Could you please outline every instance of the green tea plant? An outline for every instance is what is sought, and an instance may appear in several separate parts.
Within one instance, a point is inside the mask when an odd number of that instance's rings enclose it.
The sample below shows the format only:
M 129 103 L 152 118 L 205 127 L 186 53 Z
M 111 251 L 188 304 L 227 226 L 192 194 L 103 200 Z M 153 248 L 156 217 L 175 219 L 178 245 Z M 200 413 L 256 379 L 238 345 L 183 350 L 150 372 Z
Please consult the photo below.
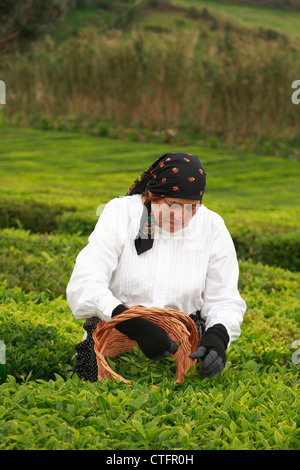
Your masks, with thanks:
M 294 449 L 299 447 L 298 409 L 299 405 L 299 367 L 292 362 L 292 343 L 299 335 L 299 307 L 295 293 L 299 284 L 299 275 L 282 269 L 245 261 L 241 264 L 241 288 L 248 307 L 243 325 L 241 338 L 231 345 L 225 370 L 213 379 L 202 378 L 196 373 L 186 378 L 183 384 L 175 384 L 175 364 L 173 358 L 150 362 L 136 347 L 132 353 L 121 353 L 118 357 L 108 359 L 110 366 L 132 382 L 131 387 L 117 381 L 103 381 L 95 383 L 80 381 L 74 373 L 74 344 L 83 338 L 82 322 L 74 319 L 65 301 L 61 296 L 51 300 L 46 293 L 33 290 L 27 293 L 20 287 L 9 288 L 5 282 L 1 284 L 0 295 L 2 302 L 0 309 L 1 334 L 6 345 L 7 362 L 2 370 L 2 384 L 0 390 L 1 448 L 20 449 L 227 449 Z

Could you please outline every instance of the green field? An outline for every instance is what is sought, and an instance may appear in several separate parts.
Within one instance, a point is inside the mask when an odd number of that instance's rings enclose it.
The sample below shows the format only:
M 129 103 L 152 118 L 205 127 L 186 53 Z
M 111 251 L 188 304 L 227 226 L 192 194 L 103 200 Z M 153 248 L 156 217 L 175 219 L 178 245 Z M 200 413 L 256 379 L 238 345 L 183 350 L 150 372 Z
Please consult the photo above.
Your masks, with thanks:
M 212 379 L 203 378 L 196 374 L 190 376 L 181 384 L 175 384 L 173 359 L 150 361 L 138 351 L 122 354 L 111 362 L 112 366 L 133 383 L 131 387 L 119 382 L 102 381 L 95 384 L 80 381 L 74 373 L 74 344 L 82 340 L 83 322 L 74 319 L 65 299 L 65 288 L 73 268 L 76 255 L 87 242 L 88 235 L 97 221 L 96 210 L 99 205 L 124 194 L 134 178 L 161 154 L 178 149 L 162 144 L 128 142 L 73 133 L 8 127 L 1 129 L 0 177 L 1 181 L 0 198 L 1 241 L 0 252 L 0 339 L 6 345 L 6 362 L 0 365 L 0 449 L 88 449 L 107 450 L 134 449 L 185 450 L 213 449 L 292 450 L 300 448 L 299 411 L 299 304 L 299 162 L 286 158 L 260 156 L 191 145 L 184 150 L 198 154 L 207 172 L 207 191 L 204 202 L 208 208 L 218 211 L 224 218 L 235 240 L 240 264 L 240 291 L 248 306 L 240 338 L 229 347 L 227 364 L 222 373 Z
M 288 36 L 293 39 L 300 40 L 299 26 L 300 16 L 300 11 L 283 11 L 282 9 L 258 8 L 254 6 L 233 4 L 215 1 L 191 0 L 171 0 L 168 6 L 157 11 L 152 6 L 142 9 L 142 12 L 134 17 L 134 25 L 139 26 L 157 26 L 165 29 L 168 28 L 188 27 L 190 31 L 196 30 L 201 23 L 198 18 L 189 17 L 184 9 L 188 10 L 189 7 L 194 7 L 201 11 L 204 7 L 214 14 L 230 21 L 237 25 L 249 28 L 257 28 L 262 27 L 271 29 Z M 66 38 L 84 28 L 91 27 L 101 30 L 109 21 L 113 22 L 116 19 L 113 12 L 108 9 L 100 11 L 96 6 L 92 6 L 79 10 L 71 10 L 63 22 L 59 24 L 55 31 L 55 37 L 61 40 Z M 182 11 L 172 11 L 172 5 L 182 7 Z
M 218 13 L 249 28 L 256 28 L 261 26 L 275 30 L 281 33 L 286 34 L 295 39 L 300 40 L 300 35 L 299 30 L 300 12 L 288 11 L 282 11 L 282 9 L 258 8 L 254 6 L 233 4 L 214 1 L 207 2 L 200 0 L 174 0 L 171 2 L 175 5 L 193 6 L 199 8 L 207 8 L 214 13 Z

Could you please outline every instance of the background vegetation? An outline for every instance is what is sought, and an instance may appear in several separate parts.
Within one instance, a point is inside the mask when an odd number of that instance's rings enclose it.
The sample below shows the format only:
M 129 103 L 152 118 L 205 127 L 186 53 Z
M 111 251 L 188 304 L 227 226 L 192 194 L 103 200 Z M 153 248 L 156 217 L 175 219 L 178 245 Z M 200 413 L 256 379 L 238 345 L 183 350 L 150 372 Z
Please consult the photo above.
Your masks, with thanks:
M 0 79 L 6 81 L 6 105 L 0 106 L 0 340 L 5 343 L 6 360 L 0 363 L 0 449 L 79 449 L 118 450 L 122 449 L 189 450 L 211 449 L 290 450 L 300 449 L 299 390 L 300 291 L 299 286 L 299 108 L 291 102 L 291 82 L 299 78 L 299 2 L 295 0 L 229 1 L 136 1 L 80 0 L 69 2 L 47 2 L 49 14 L 39 15 L 41 1 L 13 2 L 6 0 L 0 22 Z M 84 247 L 97 220 L 97 207 L 111 199 L 124 195 L 134 178 L 161 154 L 179 149 L 198 154 L 208 174 L 204 204 L 224 218 L 235 243 L 240 265 L 239 289 L 248 306 L 240 338 L 229 347 L 226 369 L 212 380 L 191 374 L 181 385 L 175 385 L 173 358 L 150 362 L 139 350 L 110 359 L 111 366 L 132 382 L 132 387 L 112 381 L 81 382 L 74 373 L 75 344 L 82 340 L 84 322 L 75 320 L 67 304 L 64 292 L 79 251 Z
M 291 102 L 292 84 L 299 74 L 299 27 L 300 12 L 295 2 L 289 3 L 291 9 L 276 10 L 213 2 L 137 1 L 74 1 L 66 14 L 60 14 L 56 29 L 44 23 L 40 40 L 33 40 L 31 35 L 25 36 L 20 49 L 18 42 L 6 40 L 0 66 L 0 71 L 7 86 L 7 106 L 2 118 L 11 123 L 16 122 L 22 125 L 70 129 L 117 136 L 124 134 L 124 129 L 133 128 L 137 139 L 143 140 L 161 133 L 161 138 L 170 140 L 175 136 L 182 141 L 211 139 L 219 145 L 246 146 L 274 155 L 298 156 L 299 133 L 299 109 Z M 41 29 L 32 25 L 31 29 L 37 35 Z M 277 7 L 283 7 L 284 2 L 277 2 Z M 34 2 L 38 14 L 39 2 Z M 10 36 L 3 34 L 2 42 Z M 262 2 L 263 6 L 271 4 Z

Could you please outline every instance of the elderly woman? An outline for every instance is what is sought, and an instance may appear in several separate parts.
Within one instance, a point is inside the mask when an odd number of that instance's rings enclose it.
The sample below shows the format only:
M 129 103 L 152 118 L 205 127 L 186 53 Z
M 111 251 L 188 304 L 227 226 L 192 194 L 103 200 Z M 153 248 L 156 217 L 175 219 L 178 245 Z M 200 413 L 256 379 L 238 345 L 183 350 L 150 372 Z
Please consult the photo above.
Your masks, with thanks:
M 136 179 L 124 197 L 115 198 L 107 203 L 89 239 L 89 243 L 79 254 L 67 288 L 67 300 L 76 319 L 87 319 L 84 325 L 86 332 L 83 341 L 76 345 L 77 357 L 76 372 L 81 379 L 97 381 L 97 365 L 92 334 L 99 320 L 108 321 L 114 316 L 122 314 L 130 305 L 141 305 L 148 307 L 172 308 L 184 312 L 194 320 L 198 329 L 200 341 L 197 350 L 190 356 L 201 360 L 200 373 L 207 377 L 213 377 L 225 367 L 226 351 L 232 341 L 238 338 L 246 306 L 238 291 L 238 265 L 234 244 L 222 218 L 204 206 L 202 200 L 206 182 L 205 171 L 197 156 L 186 153 L 170 153 L 162 156 Z M 138 344 L 143 353 L 151 359 L 161 358 L 176 352 L 177 346 L 164 329 L 148 320 L 138 317 L 119 323 L 116 328 Z

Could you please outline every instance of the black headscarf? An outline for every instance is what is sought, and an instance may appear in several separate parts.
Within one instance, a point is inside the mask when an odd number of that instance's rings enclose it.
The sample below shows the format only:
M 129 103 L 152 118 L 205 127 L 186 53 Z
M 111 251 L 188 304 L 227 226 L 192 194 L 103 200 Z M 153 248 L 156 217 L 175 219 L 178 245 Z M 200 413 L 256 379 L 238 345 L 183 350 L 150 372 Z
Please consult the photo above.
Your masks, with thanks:
M 180 153 L 171 153 L 165 154 L 158 159 L 137 178 L 127 191 L 126 196 L 137 194 L 141 194 L 146 190 L 151 191 L 155 196 L 164 197 L 173 197 L 198 200 L 202 201 L 202 199 L 206 183 L 206 174 L 202 165 L 197 156 L 186 153 L 178 152 Z M 140 229 L 136 239 L 135 244 L 138 255 L 148 250 L 153 247 L 152 228 L 152 221 L 151 202 L 144 202 L 145 209 L 141 218 Z

